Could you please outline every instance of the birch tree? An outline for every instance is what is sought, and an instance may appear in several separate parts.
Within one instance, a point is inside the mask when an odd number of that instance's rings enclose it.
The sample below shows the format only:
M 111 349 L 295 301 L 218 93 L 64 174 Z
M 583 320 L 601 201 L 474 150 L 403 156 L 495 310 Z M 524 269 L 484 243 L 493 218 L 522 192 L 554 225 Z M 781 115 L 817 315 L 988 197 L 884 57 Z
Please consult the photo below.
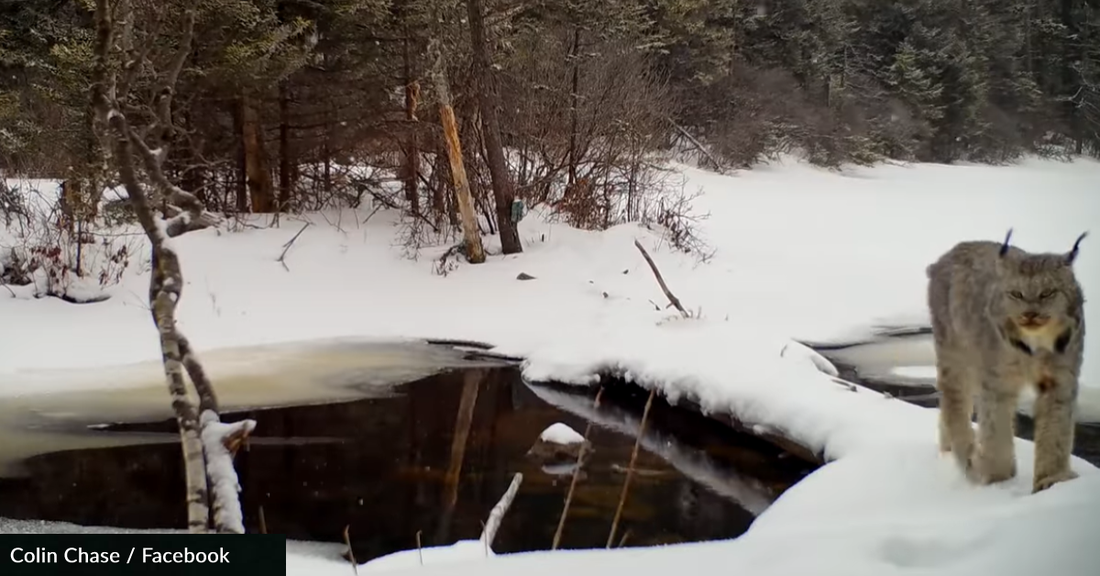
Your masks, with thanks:
M 148 297 L 153 321 L 159 333 L 164 372 L 180 433 L 185 467 L 188 530 L 193 533 L 208 532 L 212 523 L 217 532 L 244 533 L 238 495 L 240 488 L 232 462 L 234 452 L 256 425 L 251 419 L 231 424 L 221 424 L 214 388 L 190 342 L 176 326 L 175 312 L 184 284 L 180 262 L 170 240 L 187 232 L 206 228 L 219 222 L 194 195 L 170 182 L 162 166 L 176 133 L 173 116 L 173 95 L 192 49 L 198 7 L 194 3 L 132 0 L 96 0 L 92 104 L 100 130 L 105 130 L 111 160 L 135 214 L 151 246 L 151 279 Z M 197 409 L 189 399 L 186 382 L 189 377 L 200 401 Z M 163 215 L 158 215 L 153 206 L 163 206 Z

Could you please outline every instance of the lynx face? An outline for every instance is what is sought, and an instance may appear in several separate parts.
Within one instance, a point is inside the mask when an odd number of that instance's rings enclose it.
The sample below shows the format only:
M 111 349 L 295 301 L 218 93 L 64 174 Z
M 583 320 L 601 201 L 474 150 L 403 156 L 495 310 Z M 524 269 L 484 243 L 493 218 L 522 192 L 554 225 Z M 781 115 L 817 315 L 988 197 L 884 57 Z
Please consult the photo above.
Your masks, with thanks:
M 1073 317 L 1079 304 L 1071 265 L 1062 260 L 1041 255 L 1028 255 L 1009 259 L 1001 269 L 1004 274 L 999 306 L 1007 333 L 1030 349 L 1060 352 L 1059 348 L 1064 348 L 1074 325 Z

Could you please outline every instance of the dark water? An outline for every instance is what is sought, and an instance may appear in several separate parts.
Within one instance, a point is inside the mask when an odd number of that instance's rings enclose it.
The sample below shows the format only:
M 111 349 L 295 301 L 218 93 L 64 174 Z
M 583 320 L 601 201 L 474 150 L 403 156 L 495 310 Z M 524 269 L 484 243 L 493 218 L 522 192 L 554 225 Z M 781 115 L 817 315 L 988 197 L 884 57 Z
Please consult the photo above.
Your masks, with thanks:
M 592 399 L 573 389 L 526 385 L 513 367 L 448 372 L 403 386 L 392 397 L 225 415 L 225 421 L 251 417 L 259 423 L 249 448 L 236 456 L 247 530 L 259 532 L 261 506 L 267 530 L 293 539 L 338 542 L 346 525 L 359 563 L 398 550 L 415 548 L 418 530 L 424 547 L 477 538 L 488 514 L 518 471 L 525 478 L 492 547 L 499 553 L 549 549 L 571 477 L 526 454 L 544 428 L 561 421 L 583 434 L 587 417 L 598 421 L 591 436 L 595 452 L 584 468 L 562 539 L 562 548 L 604 547 L 614 515 L 645 398 L 629 386 L 609 389 L 603 409 L 589 414 Z M 761 510 L 809 471 L 809 466 L 756 439 L 737 434 L 722 425 L 658 401 L 654 405 L 618 533 L 631 546 L 733 538 L 744 532 Z M 0 479 L 0 517 L 48 520 L 126 528 L 176 528 L 186 525 L 182 463 L 178 444 L 173 443 L 47 453 L 27 460 L 27 478 Z M 174 433 L 174 421 L 114 427 L 110 430 Z M 462 411 L 464 393 L 470 410 Z

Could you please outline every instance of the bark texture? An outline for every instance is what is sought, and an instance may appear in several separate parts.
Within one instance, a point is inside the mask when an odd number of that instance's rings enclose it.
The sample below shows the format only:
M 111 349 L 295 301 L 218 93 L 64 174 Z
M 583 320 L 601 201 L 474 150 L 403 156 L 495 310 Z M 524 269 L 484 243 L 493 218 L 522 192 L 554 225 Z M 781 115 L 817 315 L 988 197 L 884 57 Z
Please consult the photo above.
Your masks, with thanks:
M 258 113 L 249 95 L 245 95 L 240 98 L 242 138 L 245 168 L 252 213 L 269 213 L 273 211 L 275 202 L 275 196 L 269 162 L 264 145 L 263 134 Z
M 486 156 L 495 200 L 497 221 L 503 253 L 510 254 L 523 252 L 517 228 L 518 223 L 512 221 L 512 205 L 515 198 L 514 187 L 504 154 L 498 114 L 499 100 L 496 78 L 492 68 L 485 36 L 484 18 L 481 0 L 467 0 L 471 35 L 474 72 L 478 81 L 478 97 Z
M 438 43 L 434 43 L 435 63 L 432 73 L 434 86 L 439 101 L 440 115 L 455 193 L 464 239 L 465 253 L 468 261 L 475 264 L 484 262 L 486 258 L 482 242 L 478 231 L 468 179 L 466 174 L 457 124 L 451 100 L 449 87 L 443 67 L 442 56 Z

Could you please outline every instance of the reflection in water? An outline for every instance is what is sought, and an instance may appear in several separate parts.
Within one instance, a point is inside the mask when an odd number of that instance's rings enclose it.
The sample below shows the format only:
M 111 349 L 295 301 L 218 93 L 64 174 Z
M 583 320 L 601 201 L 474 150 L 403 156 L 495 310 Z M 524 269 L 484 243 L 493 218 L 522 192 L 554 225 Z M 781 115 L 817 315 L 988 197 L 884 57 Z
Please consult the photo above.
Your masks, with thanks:
M 497 553 L 549 549 L 571 477 L 526 454 L 543 429 L 558 421 L 582 431 L 587 417 L 598 425 L 591 439 L 594 450 L 575 493 L 561 547 L 604 547 L 634 442 L 631 404 L 618 411 L 605 407 L 597 414 L 585 413 L 566 404 L 584 404 L 587 397 L 526 386 L 515 368 L 480 368 L 446 372 L 396 388 L 393 395 L 331 404 L 249 411 L 226 415 L 226 420 L 250 417 L 259 422 L 252 443 L 237 456 L 247 530 L 257 531 L 261 505 L 268 531 L 299 540 L 337 542 L 348 525 L 355 556 L 361 562 L 399 550 L 415 548 L 418 531 L 425 547 L 478 538 L 485 518 L 518 471 L 525 479 L 493 545 Z M 765 506 L 807 471 L 764 445 L 703 423 L 678 440 L 689 427 L 675 409 L 655 404 L 619 530 L 629 546 L 730 538 L 741 534 Z M 42 519 L 131 528 L 172 528 L 186 525 L 182 463 L 177 443 L 168 443 L 53 452 L 26 460 L 27 478 L 0 479 L 0 517 Z M 174 436 L 174 422 L 126 426 L 127 433 Z

